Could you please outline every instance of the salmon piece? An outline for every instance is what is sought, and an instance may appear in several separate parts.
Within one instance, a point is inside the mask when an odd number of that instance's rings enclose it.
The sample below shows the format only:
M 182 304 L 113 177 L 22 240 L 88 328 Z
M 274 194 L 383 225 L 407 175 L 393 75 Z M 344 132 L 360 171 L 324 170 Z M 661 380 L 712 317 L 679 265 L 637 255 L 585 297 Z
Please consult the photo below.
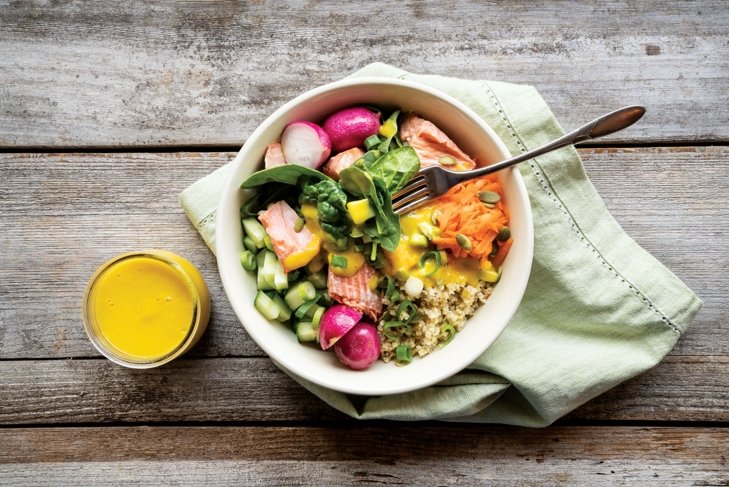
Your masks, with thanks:
M 319 253 L 321 243 L 320 238 L 311 233 L 305 225 L 298 233 L 294 228 L 299 216 L 285 201 L 280 201 L 273 204 L 265 211 L 260 214 L 259 218 L 271 240 L 275 252 L 285 272 L 289 272 L 307 264 Z
M 323 173 L 335 180 L 339 180 L 339 175 L 341 171 L 351 166 L 360 158 L 365 154 L 360 148 L 356 147 L 345 151 L 344 151 L 332 157 L 325 163 L 321 169 Z
M 366 263 L 359 271 L 350 277 L 345 277 L 339 276 L 333 273 L 330 265 L 328 275 L 328 283 L 327 283 L 329 295 L 335 300 L 361 312 L 373 320 L 377 320 L 382 310 L 382 299 L 370 286 L 370 281 L 377 276 L 376 271 Z
M 410 113 L 406 115 L 400 129 L 400 138 L 413 148 L 420 159 L 422 167 L 433 165 L 443 165 L 438 161 L 443 157 L 449 156 L 456 160 L 456 164 L 443 167 L 456 170 L 471 170 L 477 165 L 470 157 L 461 151 L 449 137 L 429 121 Z
M 264 166 L 266 169 L 287 164 L 282 151 L 282 145 L 278 142 L 270 144 L 267 147 L 264 158 Z

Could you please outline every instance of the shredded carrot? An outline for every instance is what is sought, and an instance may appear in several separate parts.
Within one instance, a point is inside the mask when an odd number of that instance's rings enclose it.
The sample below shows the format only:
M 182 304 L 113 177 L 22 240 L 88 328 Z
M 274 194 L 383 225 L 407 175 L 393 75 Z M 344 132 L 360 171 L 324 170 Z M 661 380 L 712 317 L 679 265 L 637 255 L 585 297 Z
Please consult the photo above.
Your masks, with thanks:
M 500 230 L 509 223 L 509 212 L 503 201 L 503 190 L 495 174 L 458 184 L 431 204 L 437 209 L 437 223 L 442 235 L 432 240 L 439 250 L 449 250 L 456 257 L 474 257 L 484 264 L 487 260 L 499 267 L 503 262 L 513 242 L 511 238 L 505 242 L 499 243 L 498 250 L 493 258 L 489 259 L 496 238 Z M 478 197 L 481 191 L 490 191 L 498 193 L 501 198 L 493 207 L 486 206 Z M 463 248 L 455 237 L 459 234 L 464 235 L 470 243 L 470 249 Z

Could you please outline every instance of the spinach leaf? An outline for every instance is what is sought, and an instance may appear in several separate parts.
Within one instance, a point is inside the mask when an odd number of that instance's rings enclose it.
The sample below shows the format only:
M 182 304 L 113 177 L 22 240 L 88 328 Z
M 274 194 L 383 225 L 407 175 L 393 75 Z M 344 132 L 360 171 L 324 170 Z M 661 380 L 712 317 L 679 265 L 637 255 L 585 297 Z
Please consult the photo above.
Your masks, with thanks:
M 372 175 L 356 166 L 351 166 L 340 172 L 340 185 L 348 192 L 359 198 L 367 198 L 375 213 L 374 219 L 368 220 L 362 228 L 363 233 L 371 238 L 373 242 L 379 243 L 382 248 L 393 252 L 397 247 L 400 239 L 400 223 L 399 216 L 393 212 L 391 196 L 385 183 L 380 177 Z
M 365 170 L 372 175 L 381 178 L 386 185 L 388 191 L 392 194 L 396 192 L 406 185 L 409 180 L 416 175 L 420 168 L 420 161 L 414 149 L 409 146 L 404 146 L 388 152 L 372 162 L 364 161 L 363 165 Z
M 240 208 L 240 213 L 242 218 L 249 217 L 257 217 L 259 211 L 265 209 L 270 204 L 278 201 L 285 200 L 293 207 L 295 199 L 291 191 L 291 186 L 277 183 L 267 183 L 259 188 L 255 193 L 244 202 Z
M 301 181 L 301 194 L 299 198 L 300 203 L 316 204 L 318 214 L 318 221 L 329 244 L 336 250 L 345 250 L 349 244 L 348 235 L 351 229 L 351 224 L 346 207 L 347 197 L 345 193 L 337 183 L 330 178 L 313 183 L 307 178 Z
M 321 172 L 304 166 L 293 164 L 288 164 L 259 171 L 248 177 L 240 186 L 244 189 L 250 189 L 259 187 L 265 184 L 274 182 L 292 185 L 296 185 L 300 177 L 305 176 L 317 180 L 333 180 Z

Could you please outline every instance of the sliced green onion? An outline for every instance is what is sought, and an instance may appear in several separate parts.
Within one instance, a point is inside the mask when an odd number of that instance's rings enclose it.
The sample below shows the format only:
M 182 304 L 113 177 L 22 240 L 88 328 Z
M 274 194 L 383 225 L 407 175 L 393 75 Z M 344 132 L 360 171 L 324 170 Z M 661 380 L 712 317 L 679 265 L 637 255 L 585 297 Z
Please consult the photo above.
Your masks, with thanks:
M 392 340 L 396 340 L 400 334 L 406 333 L 410 327 L 409 325 L 397 320 L 388 321 L 383 324 L 383 329 L 384 335 L 388 338 Z
M 264 239 L 264 244 L 265 246 L 268 250 L 273 251 L 274 249 L 270 236 L 266 235 Z
M 240 252 L 240 261 L 243 268 L 247 271 L 251 272 L 256 270 L 257 266 L 256 262 L 256 258 L 252 252 L 248 250 Z
M 450 323 L 446 323 L 440 327 L 441 334 L 445 333 L 446 335 L 445 339 L 439 344 L 442 346 L 444 346 L 451 342 L 455 336 L 457 332 L 454 326 Z
M 316 329 L 318 329 L 322 317 L 326 309 L 326 308 L 322 306 L 318 306 L 312 317 L 312 326 Z
M 370 261 L 375 261 L 377 257 L 377 250 L 378 246 L 377 242 L 373 242 L 370 254 Z
M 395 351 L 397 363 L 402 365 L 407 364 L 411 362 L 413 357 L 412 350 L 410 346 L 405 344 L 401 344 L 397 346 Z
M 370 150 L 374 148 L 382 142 L 382 141 L 378 135 L 375 134 L 368 137 L 364 140 L 364 145 L 367 150 Z
M 396 319 L 401 321 L 403 324 L 407 325 L 416 317 L 417 313 L 417 307 L 411 301 L 407 300 L 403 300 L 398 306 L 396 310 L 395 315 Z
M 346 268 L 348 264 L 348 260 L 346 257 L 339 255 L 332 255 L 331 262 L 330 260 L 330 265 L 333 267 L 344 269 Z
M 424 270 L 427 262 L 431 260 L 433 261 L 433 269 L 428 272 L 424 275 L 429 276 L 433 274 L 439 270 L 442 264 L 442 259 L 441 252 L 437 251 L 429 251 L 422 255 L 419 261 L 419 267 Z

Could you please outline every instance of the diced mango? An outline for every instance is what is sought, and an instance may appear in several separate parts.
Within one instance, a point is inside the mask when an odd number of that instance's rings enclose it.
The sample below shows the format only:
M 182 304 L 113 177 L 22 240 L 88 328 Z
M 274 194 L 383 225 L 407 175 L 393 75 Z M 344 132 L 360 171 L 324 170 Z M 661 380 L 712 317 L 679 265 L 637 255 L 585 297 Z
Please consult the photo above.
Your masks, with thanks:
M 367 199 L 362 199 L 347 203 L 347 207 L 350 217 L 356 226 L 362 223 L 375 216 L 375 213 Z
M 330 264 L 334 256 L 340 256 L 346 258 L 346 266 L 342 268 L 330 265 L 330 270 L 336 275 L 343 277 L 350 277 L 355 274 L 364 266 L 365 262 L 364 256 L 360 253 L 354 250 L 346 250 L 341 252 L 331 253 L 328 256 L 328 260 Z
M 392 121 L 388 119 L 380 126 L 379 130 L 379 134 L 385 137 L 389 138 L 394 136 L 397 132 L 397 128 L 396 124 Z
M 294 270 L 307 265 L 310 262 L 319 254 L 321 242 L 320 238 L 314 234 L 307 248 L 299 252 L 296 252 L 286 256 L 282 264 L 287 272 Z

